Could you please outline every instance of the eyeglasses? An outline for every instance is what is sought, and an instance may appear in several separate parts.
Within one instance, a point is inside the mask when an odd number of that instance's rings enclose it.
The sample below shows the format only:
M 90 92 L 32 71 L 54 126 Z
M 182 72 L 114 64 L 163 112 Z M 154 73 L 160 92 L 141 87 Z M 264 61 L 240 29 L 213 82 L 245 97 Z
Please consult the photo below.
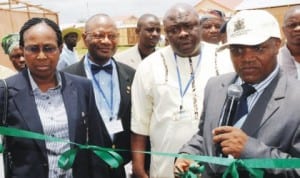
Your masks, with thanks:
M 182 30 L 182 28 L 185 32 L 190 33 L 194 30 L 198 28 L 199 28 L 199 23 L 197 22 L 193 22 L 195 23 L 186 23 L 178 25 L 175 25 L 170 27 L 166 29 L 166 32 L 170 34 L 171 35 L 178 35 Z
M 34 55 L 38 55 L 41 51 L 45 54 L 47 55 L 51 55 L 55 54 L 58 50 L 58 47 L 51 45 L 45 45 L 41 47 L 37 45 L 30 45 L 25 47 L 24 46 L 24 50 L 28 53 Z
M 112 41 L 117 40 L 119 36 L 119 34 L 117 33 L 112 33 L 98 32 L 99 33 L 86 32 L 86 34 L 91 36 L 93 39 L 104 40 L 106 38 L 107 38 Z

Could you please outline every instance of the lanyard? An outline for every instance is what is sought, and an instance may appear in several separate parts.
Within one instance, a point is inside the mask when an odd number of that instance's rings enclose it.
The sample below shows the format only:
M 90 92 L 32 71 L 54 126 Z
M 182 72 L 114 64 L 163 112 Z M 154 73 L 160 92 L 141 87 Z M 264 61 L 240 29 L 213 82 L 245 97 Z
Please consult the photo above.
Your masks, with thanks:
M 184 89 L 184 92 L 183 90 L 181 77 L 178 64 L 177 60 L 177 56 L 174 52 L 174 57 L 176 64 L 176 68 L 178 80 L 179 90 L 181 98 L 181 103 L 182 101 L 183 103 L 183 98 L 186 93 L 188 89 L 195 77 L 195 73 L 192 69 L 193 69 L 191 57 L 189 57 L 189 62 L 191 67 L 191 75 L 189 80 L 187 84 Z M 199 56 L 195 70 L 196 72 L 198 68 L 201 60 L 201 54 L 200 52 Z M 182 109 L 182 102 L 181 104 L 180 109 Z
M 112 119 L 114 115 L 113 114 L 114 109 L 113 106 L 114 106 L 113 99 L 114 101 L 113 96 L 113 74 L 111 75 L 110 86 L 110 94 L 111 92 L 110 99 L 110 103 L 108 99 L 108 98 L 105 94 L 101 86 L 99 81 L 96 79 L 95 75 L 92 74 L 92 76 L 94 83 L 95 83 L 98 90 L 103 97 L 106 104 L 110 110 L 110 115 L 111 113 L 110 120 Z M 90 67 L 90 62 L 89 65 Z

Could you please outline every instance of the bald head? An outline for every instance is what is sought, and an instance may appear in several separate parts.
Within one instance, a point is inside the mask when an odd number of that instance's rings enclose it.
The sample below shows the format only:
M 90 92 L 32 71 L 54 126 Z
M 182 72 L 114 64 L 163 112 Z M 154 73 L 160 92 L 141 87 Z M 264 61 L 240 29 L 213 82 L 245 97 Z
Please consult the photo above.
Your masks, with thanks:
M 149 21 L 153 21 L 159 23 L 160 23 L 160 21 L 158 17 L 152 14 L 143 14 L 138 20 L 137 24 L 137 28 L 140 28 L 144 25 Z
M 163 21 L 164 25 L 164 29 L 166 33 L 166 38 L 168 39 L 169 43 L 176 54 L 183 57 L 191 56 L 195 56 L 199 54 L 200 48 L 200 24 L 198 14 L 195 9 L 191 6 L 187 4 L 180 3 L 173 6 L 167 11 L 164 17 Z
M 94 15 L 87 20 L 85 26 L 85 31 L 87 32 L 89 31 L 96 26 L 98 26 L 102 24 L 102 25 L 106 24 L 104 25 L 109 25 L 114 28 L 117 29 L 117 27 L 114 21 L 109 15 L 105 14 L 98 14 Z
M 288 47 L 291 53 L 292 54 L 296 54 L 299 52 L 300 48 L 300 40 L 299 36 L 300 24 L 300 7 L 298 4 L 297 6 L 291 7 L 287 10 L 284 16 L 283 27 L 282 25 L 282 30 L 286 38 L 286 44 Z
M 300 5 L 298 5 L 293 7 L 292 7 L 287 10 L 284 16 L 284 22 L 286 22 L 290 16 L 294 15 L 295 14 L 300 14 Z
M 181 20 L 181 21 L 185 19 L 186 17 L 191 15 L 197 18 L 198 18 L 198 14 L 196 10 L 191 5 L 183 3 L 178 3 L 171 7 L 165 14 L 165 15 L 163 19 L 164 25 L 165 23 L 165 22 L 169 20 L 174 21 Z
M 113 19 L 109 16 L 105 14 L 96 14 L 89 18 L 86 23 L 85 27 L 85 31 L 82 35 L 82 37 L 87 48 L 89 53 L 89 59 L 98 64 L 101 65 L 105 64 L 113 56 L 117 49 L 118 39 L 119 35 L 117 27 Z

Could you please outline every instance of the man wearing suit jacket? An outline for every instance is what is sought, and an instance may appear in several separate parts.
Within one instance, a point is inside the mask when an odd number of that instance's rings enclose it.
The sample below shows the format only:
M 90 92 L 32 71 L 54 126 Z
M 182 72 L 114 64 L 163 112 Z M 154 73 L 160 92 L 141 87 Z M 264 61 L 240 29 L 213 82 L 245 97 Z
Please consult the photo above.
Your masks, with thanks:
M 288 77 L 282 72 L 277 63 L 277 56 L 281 41 L 280 38 L 280 28 L 275 18 L 267 12 L 262 10 L 248 10 L 237 13 L 228 23 L 227 28 L 227 37 L 228 41 L 224 47 L 229 47 L 236 74 L 232 73 L 217 77 L 211 79 L 206 86 L 204 104 L 204 110 L 202 114 L 198 132 L 180 149 L 181 153 L 206 155 L 211 156 L 216 156 L 217 148 L 220 145 L 220 151 L 224 156 L 233 157 L 238 159 L 259 158 L 291 158 L 300 156 L 300 142 L 299 138 L 300 134 L 299 126 L 300 122 L 300 113 L 299 108 L 294 105 L 300 101 L 300 93 L 299 89 L 300 85 L 298 81 Z M 229 121 L 233 118 L 232 124 L 224 126 L 220 126 L 222 122 L 221 117 L 228 88 L 230 84 L 242 85 L 246 89 L 246 85 L 254 91 L 247 97 L 241 96 L 237 109 L 236 115 L 230 118 Z M 272 170 L 264 170 L 264 178 L 291 178 L 300 176 L 299 169 L 292 169 L 288 170 L 278 169 Z M 224 167 L 208 164 L 202 177 L 207 178 L 221 177 L 225 169 Z M 176 171 L 185 171 L 192 161 L 186 159 L 178 158 L 175 163 Z M 246 105 L 246 112 L 239 117 L 238 116 L 242 103 Z M 246 178 L 250 176 L 245 171 L 239 170 L 240 177 Z M 242 98 L 246 98 L 245 102 L 242 102 Z
M 160 39 L 160 35 L 161 29 L 160 22 L 159 18 L 152 14 L 144 14 L 138 19 L 136 31 L 135 31 L 138 37 L 138 43 L 134 46 L 126 50 L 116 54 L 114 57 L 115 57 L 117 61 L 121 62 L 128 65 L 133 68 L 136 69 L 142 60 L 148 56 L 156 50 L 156 46 L 158 43 Z
M 85 32 L 83 32 L 82 37 L 88 49 L 88 53 L 83 58 L 80 62 L 74 64 L 65 69 L 64 71 L 74 74 L 86 77 L 92 81 L 95 94 L 96 102 L 97 107 L 109 133 L 112 142 L 111 147 L 116 148 L 120 148 L 130 150 L 130 132 L 131 98 L 131 85 L 135 71 L 130 67 L 115 61 L 112 57 L 115 52 L 117 47 L 118 35 L 117 27 L 113 20 L 107 14 L 96 14 L 87 21 L 85 27 Z M 126 164 L 131 160 L 131 152 L 120 152 Z M 125 177 L 125 173 L 124 170 L 122 175 L 117 175 L 111 176 L 120 178 Z

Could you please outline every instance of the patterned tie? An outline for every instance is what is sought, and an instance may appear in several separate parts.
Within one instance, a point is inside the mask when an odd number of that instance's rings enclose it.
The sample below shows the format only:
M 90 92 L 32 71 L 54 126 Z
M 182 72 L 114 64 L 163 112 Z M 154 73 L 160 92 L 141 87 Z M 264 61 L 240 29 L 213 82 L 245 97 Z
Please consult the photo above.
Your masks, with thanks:
M 100 70 L 104 70 L 106 72 L 110 74 L 112 74 L 112 64 L 111 64 L 104 66 L 100 66 L 92 64 L 91 65 L 91 71 L 93 75 L 97 74 Z
M 233 125 L 240 119 L 249 112 L 248 111 L 247 97 L 256 92 L 256 89 L 250 85 L 246 83 L 244 83 L 243 85 L 242 83 L 243 92 L 241 97 L 240 98 L 239 103 L 237 107 L 236 114 L 232 121 L 232 122 L 229 123 L 229 125 Z

